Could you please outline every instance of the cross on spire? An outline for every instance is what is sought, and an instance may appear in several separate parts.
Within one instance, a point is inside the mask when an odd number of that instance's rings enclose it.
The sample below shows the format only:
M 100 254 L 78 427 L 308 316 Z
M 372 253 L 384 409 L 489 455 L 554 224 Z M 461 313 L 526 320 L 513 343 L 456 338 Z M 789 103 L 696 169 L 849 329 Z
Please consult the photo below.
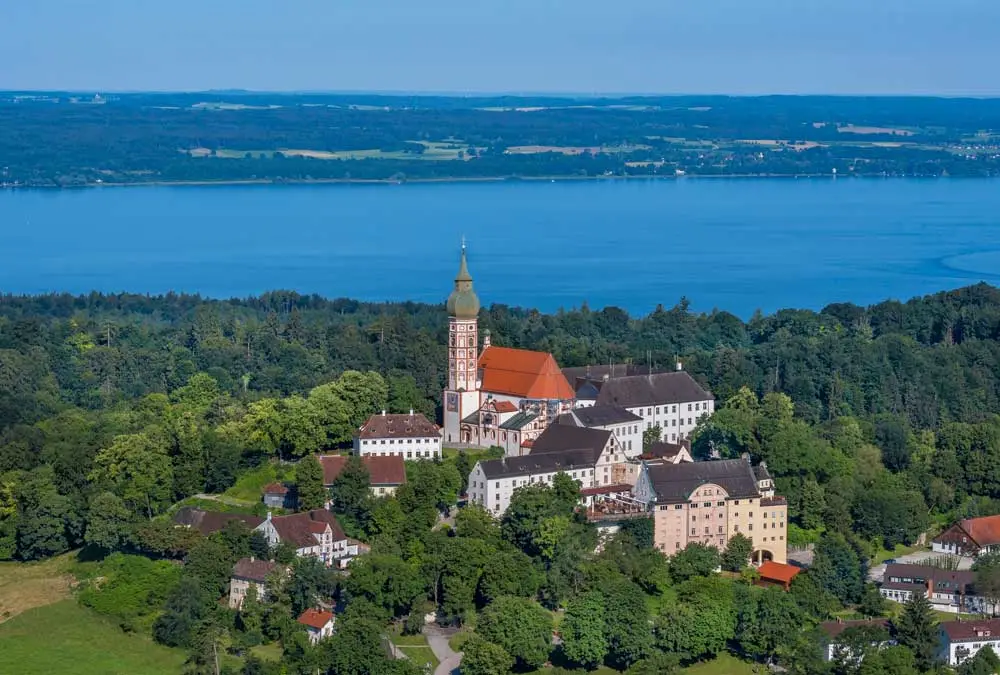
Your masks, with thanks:
M 461 244 L 463 251 L 466 247 L 466 238 L 464 234 L 463 234 L 461 238 Z

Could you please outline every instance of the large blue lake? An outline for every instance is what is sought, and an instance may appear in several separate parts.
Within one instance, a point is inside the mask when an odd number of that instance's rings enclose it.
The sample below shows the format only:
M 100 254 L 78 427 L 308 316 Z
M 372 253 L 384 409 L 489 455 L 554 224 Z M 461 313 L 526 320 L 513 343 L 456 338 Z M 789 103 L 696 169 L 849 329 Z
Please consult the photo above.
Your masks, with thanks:
M 0 293 L 67 291 L 195 292 L 214 297 L 245 296 L 275 289 L 377 300 L 443 301 L 452 286 L 461 236 L 467 236 L 471 269 L 482 300 L 555 310 L 560 307 L 617 305 L 639 314 L 687 296 L 696 310 L 724 309 L 747 318 L 757 307 L 767 311 L 785 307 L 819 308 L 835 300 L 866 304 L 889 298 L 902 299 L 985 280 L 1000 285 L 1000 180 L 689 179 L 676 181 L 520 182 L 371 185 L 150 187 L 0 192 Z

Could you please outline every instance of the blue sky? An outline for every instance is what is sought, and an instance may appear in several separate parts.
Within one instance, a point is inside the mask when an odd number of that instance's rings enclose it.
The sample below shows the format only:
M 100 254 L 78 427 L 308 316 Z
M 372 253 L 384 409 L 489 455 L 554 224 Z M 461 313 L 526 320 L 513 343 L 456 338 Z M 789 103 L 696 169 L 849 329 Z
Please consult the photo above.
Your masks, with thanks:
M 1000 38 L 1000 2 L 993 0 L 518 0 L 6 0 L 0 4 L 0 89 L 162 90 L 245 89 L 486 92 L 946 94 L 1000 95 Z

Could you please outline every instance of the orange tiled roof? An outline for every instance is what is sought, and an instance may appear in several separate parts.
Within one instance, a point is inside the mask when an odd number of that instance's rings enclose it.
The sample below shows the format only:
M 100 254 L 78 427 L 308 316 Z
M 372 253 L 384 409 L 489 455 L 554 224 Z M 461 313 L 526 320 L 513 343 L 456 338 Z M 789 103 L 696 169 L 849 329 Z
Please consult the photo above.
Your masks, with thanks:
M 331 612 L 314 609 L 308 609 L 298 617 L 298 623 L 305 625 L 320 631 L 334 616 Z
M 504 400 L 500 401 L 496 401 L 494 405 L 496 412 L 500 413 L 517 412 L 519 408 L 509 401 Z
M 961 521 L 961 527 L 970 537 L 973 541 L 981 547 L 993 545 L 1000 543 L 1000 515 L 995 515 L 968 519 Z
M 766 561 L 758 568 L 758 572 L 762 580 L 771 581 L 775 581 L 783 583 L 789 583 L 797 574 L 801 572 L 801 569 L 792 565 L 784 564 L 771 561 Z
M 550 353 L 491 346 L 485 350 L 479 360 L 479 367 L 483 369 L 482 390 L 489 393 L 496 393 L 540 400 L 567 400 L 575 398 L 574 392 Z

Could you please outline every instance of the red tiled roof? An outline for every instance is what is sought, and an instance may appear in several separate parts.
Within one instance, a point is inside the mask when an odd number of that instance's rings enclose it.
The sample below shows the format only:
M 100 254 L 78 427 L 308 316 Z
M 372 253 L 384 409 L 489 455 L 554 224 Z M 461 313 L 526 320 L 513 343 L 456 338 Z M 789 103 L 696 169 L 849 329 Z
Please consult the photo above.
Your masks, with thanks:
M 503 400 L 501 401 L 496 401 L 494 404 L 494 408 L 498 413 L 502 413 L 517 412 L 519 408 L 509 401 Z
M 405 464 L 402 456 L 388 456 L 384 457 L 368 455 L 361 458 L 362 462 L 369 471 L 371 485 L 400 485 L 406 483 Z M 323 468 L 325 486 L 332 485 L 346 465 L 349 457 L 341 455 L 324 455 L 317 457 Z
M 829 621 L 820 623 L 819 628 L 831 639 L 836 638 L 847 629 L 862 626 L 867 626 L 880 627 L 888 629 L 889 625 L 889 619 L 880 619 L 857 620 L 837 621 Z
M 320 630 L 326 626 L 334 617 L 333 613 L 326 611 L 314 609 L 308 609 L 300 615 L 297 620 L 299 623 L 315 629 Z
M 1000 544 L 1000 515 L 989 516 L 962 520 L 960 525 L 979 546 L 982 547 Z
M 441 428 L 429 421 L 423 414 L 416 413 L 414 414 L 382 414 L 372 415 L 359 430 L 358 436 L 365 439 L 380 438 L 414 438 L 437 437 L 441 436 Z
M 550 353 L 491 346 L 485 350 L 479 360 L 479 367 L 483 370 L 482 391 L 489 393 L 497 393 L 539 400 L 567 400 L 575 398 L 575 393 Z
M 256 527 L 265 520 L 259 516 L 209 511 L 192 507 L 183 507 L 175 514 L 174 519 L 175 524 L 189 527 L 197 530 L 202 534 L 207 536 L 215 532 L 223 530 L 230 521 L 242 521 L 250 530 Z
M 974 620 L 950 621 L 939 623 L 940 627 L 948 637 L 951 642 L 963 642 L 987 639 L 995 639 L 1000 636 L 1000 619 L 988 619 L 984 620 L 976 619 Z
M 346 539 L 343 530 L 333 514 L 324 509 L 316 509 L 309 512 L 283 516 L 275 516 L 271 518 L 271 523 L 277 531 L 281 541 L 286 541 L 299 548 L 318 545 L 318 542 L 313 535 L 325 532 L 327 524 L 331 528 L 334 541 Z
M 263 489 L 263 494 L 276 494 L 283 495 L 288 493 L 288 488 L 282 484 L 278 483 L 273 483 L 266 485 Z
M 791 582 L 794 577 L 803 570 L 792 565 L 784 564 L 771 561 L 765 561 L 758 569 L 761 580 L 768 581 L 775 581 L 784 584 Z

